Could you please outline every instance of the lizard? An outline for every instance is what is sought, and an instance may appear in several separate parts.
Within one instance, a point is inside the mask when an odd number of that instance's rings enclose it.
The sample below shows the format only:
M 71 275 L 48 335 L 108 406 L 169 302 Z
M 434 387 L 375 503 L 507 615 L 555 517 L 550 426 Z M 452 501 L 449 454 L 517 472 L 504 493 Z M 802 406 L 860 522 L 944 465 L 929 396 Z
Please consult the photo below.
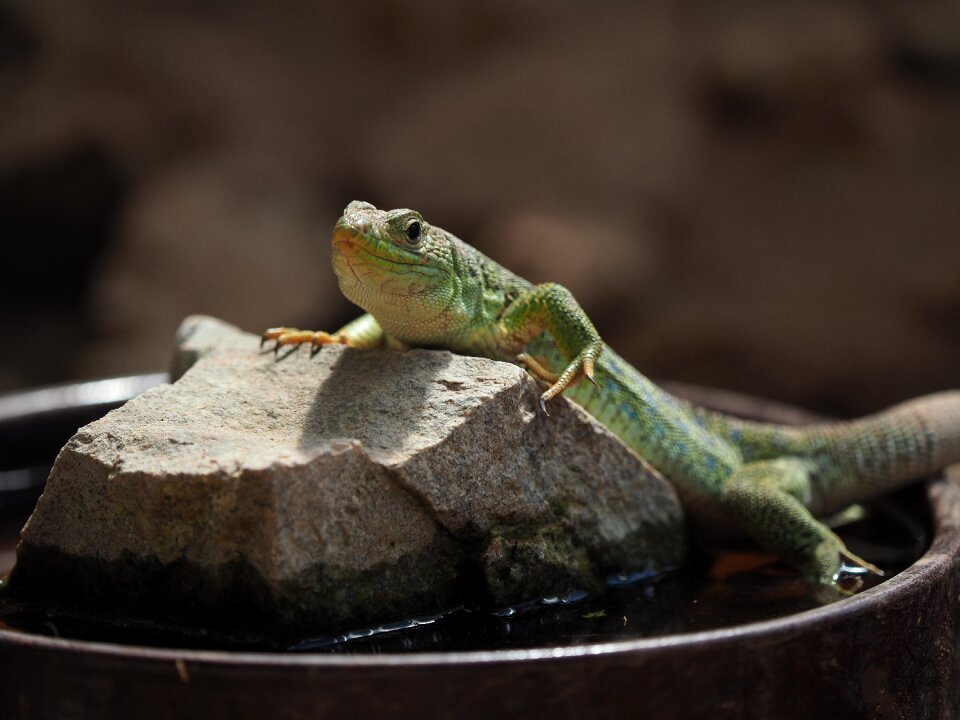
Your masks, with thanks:
M 745 534 L 794 568 L 818 594 L 835 597 L 851 594 L 862 585 L 861 575 L 883 572 L 848 549 L 822 518 L 960 462 L 960 390 L 951 390 L 911 400 L 869 417 L 799 427 L 748 421 L 701 408 L 665 391 L 605 345 L 586 313 L 567 289 L 556 283 L 531 284 L 411 209 L 382 210 L 369 203 L 353 200 L 336 223 L 332 236 L 332 264 L 342 294 L 367 312 L 334 333 L 276 326 L 264 332 L 260 342 L 274 341 L 274 347 L 310 345 L 312 354 L 334 342 L 360 349 L 426 347 L 514 362 L 547 385 L 539 400 L 541 410 L 561 394 L 580 405 L 673 484 L 686 514 L 708 532 Z

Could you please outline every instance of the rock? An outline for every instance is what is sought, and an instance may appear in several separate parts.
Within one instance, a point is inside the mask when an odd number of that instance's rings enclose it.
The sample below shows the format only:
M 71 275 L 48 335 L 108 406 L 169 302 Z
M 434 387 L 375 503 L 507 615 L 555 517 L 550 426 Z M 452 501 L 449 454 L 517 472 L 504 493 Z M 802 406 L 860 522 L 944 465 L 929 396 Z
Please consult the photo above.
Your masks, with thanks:
M 600 585 L 606 573 L 642 568 L 661 569 L 680 563 L 685 549 L 681 509 L 670 485 L 582 410 L 567 401 L 553 403 L 549 418 L 536 411 L 539 386 L 515 365 L 437 351 L 359 352 L 339 346 L 326 348 L 313 359 L 303 348 L 279 356 L 257 350 L 258 338 L 209 317 L 185 320 L 179 332 L 173 384 L 154 388 L 78 432 L 59 454 L 45 491 L 23 531 L 11 588 L 26 596 L 66 599 L 97 608 L 269 631 L 322 631 L 434 611 L 458 601 L 465 588 L 482 588 L 499 604 Z

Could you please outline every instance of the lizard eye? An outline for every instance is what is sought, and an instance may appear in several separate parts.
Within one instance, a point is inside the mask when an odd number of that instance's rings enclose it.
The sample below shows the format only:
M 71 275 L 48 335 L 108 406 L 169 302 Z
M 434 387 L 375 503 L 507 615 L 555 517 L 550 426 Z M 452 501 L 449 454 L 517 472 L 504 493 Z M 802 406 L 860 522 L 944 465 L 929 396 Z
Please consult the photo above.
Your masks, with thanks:
M 420 240 L 422 228 L 420 222 L 414 220 L 407 225 L 406 233 L 407 237 L 411 243 L 416 243 Z

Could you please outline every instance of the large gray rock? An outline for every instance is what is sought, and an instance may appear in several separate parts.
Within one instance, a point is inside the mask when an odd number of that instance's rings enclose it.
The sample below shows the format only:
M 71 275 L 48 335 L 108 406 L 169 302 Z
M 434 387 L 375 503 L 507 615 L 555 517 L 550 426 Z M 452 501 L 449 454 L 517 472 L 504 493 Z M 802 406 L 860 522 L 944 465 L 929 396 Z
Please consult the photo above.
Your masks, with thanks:
M 311 358 L 304 348 L 275 357 L 257 350 L 257 338 L 211 318 L 194 317 L 180 327 L 172 385 L 155 388 L 79 431 L 60 452 L 41 500 L 22 533 L 12 585 L 15 591 L 137 613 L 272 629 L 322 630 L 434 610 L 456 600 L 464 587 L 486 588 L 498 604 L 597 585 L 608 572 L 669 567 L 681 562 L 685 545 L 680 507 L 670 485 L 582 410 L 566 401 L 553 402 L 549 418 L 536 410 L 539 387 L 518 366 L 438 351 L 359 352 L 336 345 Z

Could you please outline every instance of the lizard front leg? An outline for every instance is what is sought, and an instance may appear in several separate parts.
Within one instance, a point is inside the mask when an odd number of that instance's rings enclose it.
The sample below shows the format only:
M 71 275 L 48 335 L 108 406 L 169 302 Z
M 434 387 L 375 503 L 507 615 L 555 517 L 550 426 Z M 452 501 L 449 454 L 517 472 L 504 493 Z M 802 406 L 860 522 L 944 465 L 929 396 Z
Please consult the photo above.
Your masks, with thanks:
M 544 283 L 524 292 L 505 309 L 501 321 L 507 336 L 522 346 L 544 331 L 548 331 L 567 362 L 566 367 L 557 375 L 525 353 L 518 355 L 517 360 L 537 377 L 551 383 L 547 390 L 540 396 L 540 407 L 546 413 L 545 403 L 559 394 L 581 377 L 585 377 L 596 385 L 593 375 L 596 361 L 603 349 L 603 342 L 587 315 L 567 289 L 555 283 Z
M 274 353 L 278 351 L 281 346 L 292 345 L 311 344 L 311 356 L 328 344 L 342 344 L 362 350 L 378 348 L 385 343 L 385 336 L 380 326 L 371 314 L 364 314 L 332 334 L 322 331 L 312 331 L 286 327 L 270 328 L 261 335 L 261 348 L 267 340 L 275 340 Z
M 849 594 L 858 588 L 845 587 L 842 583 L 847 575 L 855 578 L 856 571 L 883 574 L 878 568 L 849 551 L 840 538 L 810 513 L 805 504 L 810 499 L 810 462 L 797 458 L 781 458 L 774 460 L 749 463 L 735 471 L 724 484 L 721 495 L 721 503 L 736 520 L 744 531 L 760 544 L 800 570 L 805 580 L 819 589 L 824 597 Z

